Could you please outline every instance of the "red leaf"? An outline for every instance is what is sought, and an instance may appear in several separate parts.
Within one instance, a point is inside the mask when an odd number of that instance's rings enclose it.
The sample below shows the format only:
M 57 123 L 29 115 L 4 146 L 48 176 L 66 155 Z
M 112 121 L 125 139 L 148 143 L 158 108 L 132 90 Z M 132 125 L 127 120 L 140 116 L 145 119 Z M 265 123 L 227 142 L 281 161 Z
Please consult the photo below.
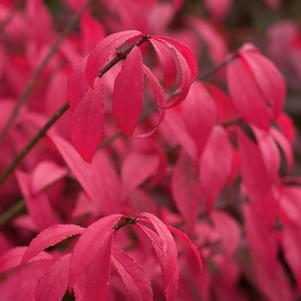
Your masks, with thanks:
M 81 234 L 85 229 L 81 227 L 76 225 L 65 225 L 55 225 L 48 228 L 44 230 L 35 237 L 30 243 L 24 255 L 20 264 L 21 268 L 31 259 L 47 248 L 53 246 L 66 239 L 75 235 Z
M 104 97 L 104 89 L 102 81 L 99 79 L 96 84 L 94 90 L 90 89 L 81 100 L 79 104 L 76 107 L 72 115 L 71 124 L 71 137 L 72 143 L 76 149 L 87 163 L 91 161 L 103 137 L 104 117 L 104 103 L 103 105 Z
M 263 100 L 262 95 L 254 79 L 254 77 L 245 61 L 241 58 L 237 58 L 227 66 L 227 77 L 228 85 L 233 102 L 237 110 L 246 121 L 251 123 L 255 125 L 264 130 L 268 130 L 270 127 L 270 121 L 269 114 L 265 105 L 265 101 Z
M 196 246 L 190 239 L 187 234 L 186 234 L 179 230 L 171 226 L 168 226 L 168 228 L 172 234 L 176 235 L 179 239 L 180 238 L 183 243 L 191 250 L 195 257 L 199 266 L 200 271 L 203 271 L 204 266 L 202 257 L 201 256 L 199 249 Z
M 219 62 L 226 56 L 227 52 L 226 42 L 222 35 L 208 22 L 205 21 L 199 18 L 192 17 L 188 17 L 188 22 L 196 31 L 200 36 L 203 41 L 207 44 L 209 54 L 213 62 L 217 63 Z M 233 1 L 231 0 L 222 0 L 225 1 Z M 220 5 L 220 1 L 219 4 L 217 5 Z
M 199 154 L 201 153 L 206 143 L 212 129 L 217 122 L 217 115 L 216 108 L 214 100 L 208 92 L 206 88 L 199 82 L 193 83 L 187 96 L 185 100 L 181 105 L 183 112 L 183 119 L 188 131 L 194 140 L 198 148 Z
M 149 279 L 144 273 L 142 267 L 124 252 L 120 249 L 112 247 L 112 263 L 116 268 L 121 277 L 124 284 L 127 290 L 129 296 L 131 300 L 136 301 L 151 301 L 153 300 L 151 284 Z
M 154 39 L 151 39 L 150 41 L 155 50 L 158 57 L 160 61 L 160 63 L 162 67 L 164 79 L 164 87 L 167 88 L 172 86 L 176 79 L 176 73 L 177 73 L 176 69 L 176 65 L 173 58 L 170 54 L 169 50 L 161 42 Z
M 233 3 L 233 1 L 231 0 L 205 0 L 205 4 L 212 15 L 217 19 L 223 19 L 230 9 Z
M 110 271 L 111 267 L 111 255 L 112 235 L 107 235 L 105 236 L 101 236 L 102 240 L 102 244 L 96 251 L 92 258 L 88 258 L 89 261 L 86 268 L 84 273 L 81 273 L 79 280 L 79 286 L 84 301 L 94 301 L 107 300 L 107 290 L 109 282 Z
M 254 143 L 241 131 L 239 131 L 238 136 L 239 147 L 239 151 L 241 170 L 241 174 L 246 192 L 249 197 L 255 204 L 257 210 L 261 211 L 262 216 L 269 224 L 273 225 L 276 212 L 277 208 L 277 204 L 272 194 L 272 180 L 265 165 L 261 152 L 258 146 Z
M 46 228 L 51 225 L 58 223 L 58 219 L 52 207 L 46 194 L 41 192 L 37 194 L 34 194 L 31 187 L 31 177 L 25 173 L 18 171 L 16 174 L 19 185 L 24 196 L 27 208 L 32 219 L 38 230 L 42 230 Z
M 124 61 L 122 68 L 115 80 L 114 89 L 112 99 L 112 109 L 113 115 L 118 126 L 124 134 L 128 136 L 132 135 L 137 125 L 142 109 L 144 89 L 143 64 L 142 56 L 140 48 L 135 46 Z
M 100 39 L 104 38 L 104 29 L 100 22 L 96 19 L 92 17 L 88 12 L 81 17 L 80 22 L 80 28 L 82 36 L 82 42 L 85 53 L 92 51 Z
M 14 268 L 20 265 L 20 263 L 27 249 L 27 247 L 15 247 L 2 254 L 0 258 L 0 273 L 2 273 Z M 52 258 L 51 257 L 48 253 L 44 252 L 41 252 L 41 253 L 31 260 L 30 261 L 48 260 Z
M 272 136 L 271 135 L 272 127 L 269 132 L 265 132 L 258 129 L 257 130 L 254 126 L 253 130 L 255 134 L 259 148 L 261 152 L 265 165 L 271 179 L 276 180 L 280 177 L 278 173 L 280 168 L 280 160 L 281 160 L 279 151 L 277 146 Z
M 107 216 L 90 225 L 83 233 L 76 244 L 73 251 L 72 255 L 70 271 L 70 285 L 74 285 L 82 274 L 86 271 L 88 271 L 89 263 L 100 254 L 102 250 L 106 249 L 111 240 L 113 233 L 113 227 L 117 222 L 123 215 L 119 214 L 115 214 L 113 215 Z M 93 264 L 89 267 L 93 270 Z
M 100 213 L 110 214 L 120 210 L 121 201 L 121 189 L 120 181 L 108 157 L 102 152 L 97 152 L 91 164 L 89 164 L 83 160 L 73 147 L 65 140 L 60 137 L 52 136 L 51 138 L 60 153 L 75 177 L 79 182 Z
M 69 267 L 71 256 L 71 254 L 66 254 L 68 255 L 63 256 L 57 260 L 43 276 L 39 279 L 36 290 L 35 294 L 36 300 L 43 301 L 61 301 L 64 296 L 68 286 L 69 274 Z
M 178 108 L 174 108 L 176 109 L 172 109 L 168 110 L 161 127 L 162 128 L 166 127 L 168 130 L 168 134 L 167 132 L 166 137 L 167 141 L 170 136 L 175 136 L 175 140 L 182 146 L 185 151 L 191 158 L 196 160 L 197 158 L 197 149 L 196 144 L 192 138 L 187 131 L 187 129 L 184 123 L 183 119 L 177 111 Z
M 157 156 L 152 156 L 146 155 L 136 152 L 132 152 L 124 159 L 121 171 L 121 175 L 123 186 L 123 197 L 125 198 L 129 195 L 131 191 L 138 187 L 141 184 L 148 178 L 153 175 L 154 175 L 158 167 L 159 162 Z M 143 166 L 143 168 L 140 167 Z
M 139 220 L 137 224 L 147 236 L 151 241 L 153 246 L 162 271 L 164 277 L 165 289 L 166 293 L 167 301 L 171 301 L 175 300 L 176 292 L 177 294 L 178 280 L 177 255 L 177 249 L 173 238 L 170 232 L 165 224 L 155 216 L 149 213 L 142 213 L 138 216 Z M 156 230 L 156 233 L 148 227 L 142 224 L 143 220 L 141 218 L 148 220 Z
M 253 51 L 248 49 L 249 45 L 246 45 L 240 52 L 241 57 L 244 59 L 253 75 L 255 79 L 257 86 L 261 93 L 264 98 L 264 101 L 271 107 L 274 114 L 274 118 L 276 118 L 282 113 L 286 93 L 285 88 L 285 83 L 283 77 L 274 64 L 268 59 L 262 55 L 255 49 Z M 247 50 L 243 51 L 245 47 Z
M 171 98 L 167 104 L 166 108 L 172 107 L 184 100 L 188 93 L 192 82 L 196 79 L 198 69 L 195 57 L 191 50 L 186 46 L 173 39 L 167 37 L 159 36 L 152 36 L 152 40 L 162 43 L 166 48 L 169 52 L 173 59 L 176 65 L 177 72 L 176 89 Z
M 79 65 L 75 66 L 71 74 L 68 79 L 67 86 L 67 98 L 71 109 L 73 112 L 76 106 L 81 100 L 89 90 L 89 86 L 84 73 L 84 68 L 87 60 L 85 57 Z
M 228 139 L 226 131 L 220 126 L 216 126 L 213 130 L 209 138 L 206 146 L 202 155 L 200 159 L 200 166 L 199 178 L 202 191 L 204 197 L 207 202 L 207 209 L 209 213 L 213 209 L 214 203 L 218 194 L 225 184 L 231 171 L 232 159 L 232 152 L 231 145 Z
M 41 191 L 47 187 L 48 186 L 54 183 L 63 177 L 68 173 L 67 169 L 59 166 L 54 163 L 55 162 L 49 161 L 41 161 L 43 162 L 39 163 L 33 173 L 32 178 L 32 189 L 33 193 L 37 193 Z
M 201 199 L 202 193 L 200 184 L 198 178 L 198 172 L 197 163 L 193 160 L 183 151 L 182 151 L 180 156 L 174 168 L 173 172 L 171 185 L 172 189 L 173 196 L 175 200 L 177 207 L 184 219 L 188 227 L 188 231 L 192 231 L 195 222 L 200 211 L 201 205 Z
M 112 55 L 115 55 L 117 50 L 122 44 L 131 39 L 136 37 L 138 38 L 141 34 L 139 31 L 129 30 L 112 34 L 106 37 L 99 42 L 96 47 L 91 53 L 88 57 L 85 73 L 86 73 L 86 77 L 89 84 L 93 89 L 94 86 L 94 81 L 98 73 L 110 59 Z

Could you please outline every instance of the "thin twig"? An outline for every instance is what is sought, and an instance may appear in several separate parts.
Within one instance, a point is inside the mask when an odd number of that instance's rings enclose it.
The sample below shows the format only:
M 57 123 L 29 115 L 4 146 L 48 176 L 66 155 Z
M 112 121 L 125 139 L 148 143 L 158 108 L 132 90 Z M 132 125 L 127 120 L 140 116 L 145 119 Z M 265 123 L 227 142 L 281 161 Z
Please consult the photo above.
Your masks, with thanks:
M 65 39 L 69 34 L 77 23 L 82 14 L 83 14 L 90 4 L 92 0 L 88 0 L 83 6 L 73 17 L 64 30 L 50 49 L 49 51 L 35 71 L 31 79 L 27 84 L 22 93 L 18 98 L 15 105 L 11 115 L 7 122 L 2 129 L 0 133 L 0 144 L 2 143 L 4 138 L 8 132 L 14 121 L 18 115 L 22 107 L 28 99 L 32 91 L 43 72 L 46 67 L 61 45 Z
M 24 201 L 25 200 L 19 200 L 18 202 L 13 205 L 3 213 L 0 217 L 0 228 L 4 227 L 6 225 L 17 216 L 21 214 L 22 212 L 26 210 L 26 205 Z

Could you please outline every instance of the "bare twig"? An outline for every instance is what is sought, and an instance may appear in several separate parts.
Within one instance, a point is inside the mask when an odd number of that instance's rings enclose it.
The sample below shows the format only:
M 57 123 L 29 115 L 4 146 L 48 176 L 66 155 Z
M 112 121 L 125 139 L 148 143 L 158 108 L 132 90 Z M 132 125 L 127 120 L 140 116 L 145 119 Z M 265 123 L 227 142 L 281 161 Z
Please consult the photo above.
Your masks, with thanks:
M 22 213 L 26 209 L 26 205 L 24 201 L 25 200 L 19 200 L 18 202 L 13 205 L 0 216 L 0 228 L 4 227 L 6 225 L 17 216 Z

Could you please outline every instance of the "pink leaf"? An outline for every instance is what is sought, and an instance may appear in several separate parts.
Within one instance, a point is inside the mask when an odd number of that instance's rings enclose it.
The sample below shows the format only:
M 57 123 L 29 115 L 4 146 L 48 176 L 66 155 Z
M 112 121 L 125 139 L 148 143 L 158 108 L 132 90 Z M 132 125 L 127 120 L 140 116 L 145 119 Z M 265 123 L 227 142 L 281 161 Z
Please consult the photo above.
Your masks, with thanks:
M 55 162 L 49 161 L 41 161 L 36 168 L 33 173 L 32 180 L 32 189 L 33 193 L 36 193 L 43 190 L 44 189 L 48 186 L 54 183 L 63 177 L 68 173 L 67 169 L 59 166 L 54 163 Z
M 201 38 L 206 44 L 207 45 L 209 54 L 213 62 L 217 63 L 221 61 L 226 56 L 227 52 L 226 42 L 222 35 L 208 22 L 204 21 L 199 18 L 192 17 L 188 17 L 188 22 L 196 31 L 200 36 Z M 222 0 L 225 1 L 230 1 L 228 0 Z
M 219 234 L 221 238 L 224 248 L 228 255 L 230 256 L 234 255 L 234 253 L 239 245 L 241 237 L 240 229 L 239 225 L 230 215 L 225 213 L 221 211 L 212 211 L 211 217 L 215 228 Z
M 38 229 L 42 230 L 46 228 L 51 225 L 58 223 L 58 219 L 52 207 L 46 194 L 41 192 L 35 195 L 31 189 L 31 181 L 30 176 L 23 172 L 18 171 L 16 174 L 18 182 L 25 199 L 26 205 L 28 209 L 31 218 Z
M 162 67 L 164 79 L 164 87 L 167 88 L 171 86 L 175 82 L 176 78 L 176 65 L 173 59 L 165 45 L 161 43 L 161 42 L 154 39 L 151 39 L 150 41 L 155 50 L 158 57 L 160 61 L 160 63 Z
M 69 274 L 69 267 L 71 256 L 71 254 L 67 254 L 58 259 L 50 268 L 39 280 L 36 290 L 35 294 L 36 300 L 43 301 L 61 301 L 64 296 L 68 286 Z
M 82 16 L 82 17 L 80 21 L 80 26 L 82 37 L 82 42 L 85 53 L 92 50 L 95 47 L 99 40 L 101 40 L 104 36 L 104 29 L 100 22 L 91 16 L 91 15 L 87 13 Z
M 199 153 L 201 153 L 206 143 L 212 129 L 217 122 L 217 115 L 216 108 L 214 100 L 208 92 L 206 88 L 199 82 L 193 83 L 189 92 L 185 100 L 181 105 L 183 113 L 183 119 L 188 131 L 194 140 L 198 148 Z
M 112 55 L 116 54 L 117 49 L 124 43 L 129 40 L 136 37 L 138 38 L 141 34 L 139 31 L 129 30 L 112 34 L 106 37 L 99 42 L 96 47 L 91 53 L 88 57 L 85 73 L 86 73 L 86 77 L 89 84 L 93 89 L 94 86 L 94 81 L 98 73 L 110 59 Z
M 256 209 L 261 211 L 262 217 L 267 220 L 265 221 L 273 225 L 277 207 L 277 204 L 272 194 L 272 180 L 269 174 L 265 164 L 260 150 L 258 146 L 253 142 L 240 130 L 238 134 L 239 149 L 239 153 L 241 169 L 241 174 L 242 178 L 247 194 L 254 203 L 256 207 Z
M 275 142 L 270 133 L 272 130 L 272 128 L 269 132 L 265 132 L 260 130 L 253 127 L 253 130 L 257 139 L 257 142 L 260 150 L 270 178 L 276 180 L 280 177 L 278 173 L 280 168 L 280 154 L 277 146 Z
M 268 130 L 270 127 L 270 121 L 269 114 L 266 107 L 260 91 L 249 68 L 244 60 L 240 58 L 236 59 L 227 66 L 227 77 L 228 85 L 233 102 L 237 110 L 246 121 L 251 123 L 255 125 L 264 130 Z
M 136 301 L 151 301 L 153 300 L 151 284 L 150 281 L 145 274 L 141 266 L 130 257 L 126 253 L 120 249 L 112 247 L 112 263 L 116 268 L 121 277 L 124 284 L 127 290 L 129 296 L 131 300 Z
M 85 285 L 81 287 L 84 300 L 91 301 L 107 300 L 107 289 L 109 284 L 109 280 L 111 265 L 111 255 L 112 235 L 107 236 L 103 237 L 102 245 L 98 249 L 95 255 L 90 260 L 87 267 L 85 272 L 81 276 L 82 280 L 79 281 Z
M 188 155 L 193 159 L 197 159 L 198 150 L 197 149 L 196 144 L 192 138 L 187 131 L 187 129 L 183 120 L 183 119 L 178 111 L 177 113 L 178 108 L 178 107 L 174 109 L 169 109 L 165 117 L 161 127 L 166 127 L 168 131 L 166 135 L 166 139 L 167 139 L 171 136 L 175 136 L 175 138 L 176 142 L 180 144 Z
M 75 66 L 71 74 L 68 79 L 67 86 L 67 98 L 71 109 L 73 112 L 76 106 L 81 100 L 89 90 L 89 86 L 84 73 L 84 68 L 87 60 L 85 57 L 79 65 Z
M 176 204 L 188 227 L 189 231 L 191 231 L 193 227 L 201 208 L 201 199 L 202 193 L 200 184 L 198 178 L 198 172 L 197 163 L 193 160 L 183 151 L 182 151 L 180 156 L 174 168 L 171 185 L 172 189 L 172 193 L 175 200 Z
M 158 260 L 161 267 L 164 279 L 167 301 L 171 301 L 175 300 L 176 292 L 177 294 L 178 280 L 177 255 L 177 250 L 174 239 L 171 234 L 166 225 L 155 216 L 149 213 L 142 213 L 138 216 L 139 220 L 138 225 L 151 241 L 155 251 Z M 148 227 L 142 224 L 143 220 L 142 219 L 148 220 L 157 232 L 155 232 Z
M 212 15 L 217 19 L 223 19 L 225 16 L 229 11 L 232 5 L 233 1 L 231 0 L 205 0 L 205 4 Z
M 199 266 L 200 271 L 203 271 L 204 266 L 202 257 L 201 256 L 199 249 L 196 246 L 190 239 L 187 234 L 186 234 L 179 230 L 171 226 L 168 226 L 168 228 L 172 234 L 176 235 L 187 247 L 191 250 L 195 257 Z
M 240 52 L 241 56 L 247 64 L 255 79 L 257 86 L 260 91 L 265 101 L 271 108 L 275 119 L 282 113 L 286 92 L 284 78 L 273 63 L 268 59 L 255 50 L 248 50 L 248 45 L 244 46 L 247 50 L 243 52 L 244 48 Z
M 97 258 L 97 252 L 100 252 L 101 249 L 105 249 L 107 244 L 111 241 L 111 238 L 113 234 L 113 228 L 117 221 L 124 215 L 118 214 L 107 216 L 90 225 L 83 233 L 75 246 L 72 254 L 70 274 L 70 285 L 74 285 L 81 275 L 85 272 L 91 261 L 96 255 Z
M 15 247 L 2 254 L 0 257 L 0 273 L 2 273 L 19 266 L 23 256 L 27 249 L 27 247 Z M 43 260 L 47 260 L 51 259 L 51 256 L 45 252 L 41 252 L 41 253 L 31 260 L 32 261 L 37 260 L 35 261 Z
M 121 175 L 122 180 L 123 184 L 123 197 L 126 198 L 130 193 L 133 190 L 143 183 L 144 181 L 155 173 L 158 167 L 159 162 L 157 156 L 152 156 L 146 155 L 136 152 L 131 152 L 125 159 L 122 166 Z M 140 167 L 143 166 L 143 168 Z
M 218 194 L 225 184 L 231 171 L 231 164 L 232 151 L 231 146 L 226 132 L 221 126 L 216 126 L 213 130 L 209 138 L 206 146 L 202 155 L 200 159 L 200 167 L 199 178 L 202 191 L 204 197 L 207 202 L 207 209 L 209 212 L 213 209 L 214 203 Z
M 132 135 L 137 125 L 141 112 L 142 108 L 144 88 L 143 67 L 142 55 L 140 48 L 135 46 L 124 61 L 122 68 L 115 80 L 114 89 L 112 99 L 112 109 L 113 115 L 118 126 L 124 134 L 128 136 Z
M 47 248 L 53 246 L 66 239 L 75 235 L 81 234 L 85 229 L 81 227 L 76 225 L 67 225 L 55 225 L 48 228 L 44 230 L 35 237 L 30 243 L 24 255 L 20 264 L 21 268 L 31 259 Z
M 104 103 L 103 105 L 104 97 L 104 89 L 103 85 L 102 80 L 99 79 L 96 84 L 94 90 L 90 89 L 81 100 L 79 104 L 76 107 L 72 115 L 71 124 L 71 139 L 74 146 L 80 154 L 87 162 L 91 162 L 92 159 L 103 137 L 104 117 Z

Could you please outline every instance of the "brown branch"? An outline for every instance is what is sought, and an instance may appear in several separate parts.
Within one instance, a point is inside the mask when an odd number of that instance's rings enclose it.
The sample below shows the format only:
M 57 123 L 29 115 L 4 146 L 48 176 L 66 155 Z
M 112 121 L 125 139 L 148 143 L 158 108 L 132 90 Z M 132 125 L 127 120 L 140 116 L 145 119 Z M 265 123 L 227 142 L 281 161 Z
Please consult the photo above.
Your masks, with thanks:
M 0 216 L 0 228 L 4 227 L 6 225 L 17 216 L 19 215 L 26 210 L 26 205 L 24 201 L 25 200 L 19 200 L 18 202 L 13 205 Z
M 32 78 L 27 84 L 22 93 L 18 98 L 15 105 L 11 115 L 7 122 L 2 129 L 0 133 L 0 144 L 2 143 L 4 138 L 7 134 L 14 121 L 18 115 L 22 107 L 28 99 L 32 91 L 44 70 L 63 42 L 68 35 L 76 24 L 78 20 L 88 7 L 93 0 L 88 0 L 79 11 L 75 14 L 62 33 L 57 39 L 52 46 L 47 54 L 44 58 L 41 63 L 34 72 Z

